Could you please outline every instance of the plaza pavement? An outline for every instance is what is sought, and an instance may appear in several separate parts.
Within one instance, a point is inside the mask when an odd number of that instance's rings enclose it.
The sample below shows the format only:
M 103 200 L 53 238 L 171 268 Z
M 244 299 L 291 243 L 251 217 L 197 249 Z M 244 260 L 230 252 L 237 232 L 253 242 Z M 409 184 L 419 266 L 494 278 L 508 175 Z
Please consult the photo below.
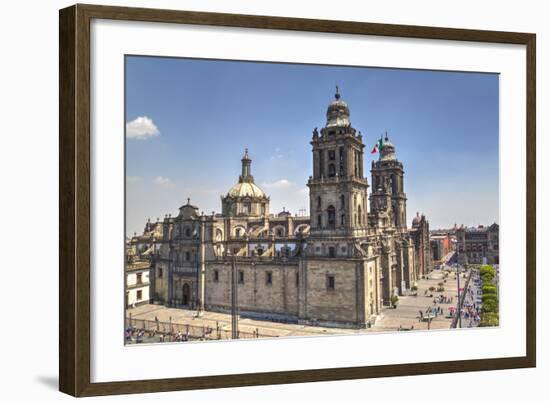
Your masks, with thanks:
M 427 330 L 429 325 L 429 329 L 449 329 L 452 322 L 449 309 L 456 307 L 457 299 L 457 287 L 456 272 L 452 270 L 434 270 L 424 279 L 418 280 L 417 285 L 417 296 L 408 295 L 400 296 L 398 305 L 396 309 L 390 308 L 386 308 L 377 319 L 372 331 L 389 331 L 401 329 Z M 439 306 L 443 309 L 443 313 L 433 318 L 428 325 L 428 321 L 420 321 L 418 317 L 421 309 L 425 315 L 426 311 L 429 307 L 434 307 L 434 299 L 442 295 L 452 299 L 452 303 L 436 303 L 435 307 Z M 443 282 L 445 273 L 448 273 L 442 292 L 435 291 L 431 294 L 428 288 L 433 287 L 438 288 L 438 283 Z M 460 280 L 461 287 L 466 283 L 466 279 L 461 273 Z M 428 296 L 433 293 L 433 297 Z

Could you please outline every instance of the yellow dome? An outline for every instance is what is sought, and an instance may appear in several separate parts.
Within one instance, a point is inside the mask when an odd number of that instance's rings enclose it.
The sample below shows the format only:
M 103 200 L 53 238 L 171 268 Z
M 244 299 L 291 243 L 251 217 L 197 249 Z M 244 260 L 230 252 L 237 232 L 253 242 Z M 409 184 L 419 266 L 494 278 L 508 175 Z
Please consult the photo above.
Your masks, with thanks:
M 239 182 L 232 187 L 228 192 L 228 196 L 235 197 L 265 197 L 265 193 L 256 185 L 252 182 Z

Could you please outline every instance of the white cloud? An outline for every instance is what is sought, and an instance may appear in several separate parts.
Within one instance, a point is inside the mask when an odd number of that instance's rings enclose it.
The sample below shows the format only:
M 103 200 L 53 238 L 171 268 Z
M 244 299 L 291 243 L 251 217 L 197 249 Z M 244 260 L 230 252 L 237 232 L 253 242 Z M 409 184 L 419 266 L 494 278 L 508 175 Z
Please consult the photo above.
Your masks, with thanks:
M 169 178 L 161 176 L 157 176 L 154 181 L 158 184 L 161 185 L 168 185 L 172 184 L 172 182 Z
M 281 148 L 280 147 L 276 147 L 275 150 L 275 154 L 270 157 L 271 160 L 275 160 L 284 158 L 284 156 L 281 152 Z
M 286 179 L 282 179 L 269 183 L 265 183 L 264 182 L 263 187 L 281 189 L 288 188 L 294 185 L 293 183 Z
M 146 139 L 151 137 L 158 136 L 160 133 L 157 127 L 154 123 L 152 119 L 146 116 L 140 116 L 134 120 L 126 123 L 126 134 L 127 138 L 136 139 Z

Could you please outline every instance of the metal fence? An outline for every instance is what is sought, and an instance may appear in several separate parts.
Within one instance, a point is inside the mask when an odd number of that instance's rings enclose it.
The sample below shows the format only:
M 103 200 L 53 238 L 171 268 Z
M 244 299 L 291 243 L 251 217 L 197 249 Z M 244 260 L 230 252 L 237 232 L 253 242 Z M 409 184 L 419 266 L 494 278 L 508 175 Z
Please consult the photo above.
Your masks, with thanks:
M 220 324 L 210 325 L 195 325 L 154 320 L 148 320 L 125 317 L 125 329 L 131 328 L 134 332 L 143 330 L 145 333 L 165 336 L 167 341 L 178 341 L 182 339 L 189 340 L 227 340 L 232 338 L 232 334 L 231 329 L 223 329 Z M 257 328 L 252 331 L 238 331 L 238 338 L 241 339 L 268 338 L 278 337 L 279 336 L 263 333 Z

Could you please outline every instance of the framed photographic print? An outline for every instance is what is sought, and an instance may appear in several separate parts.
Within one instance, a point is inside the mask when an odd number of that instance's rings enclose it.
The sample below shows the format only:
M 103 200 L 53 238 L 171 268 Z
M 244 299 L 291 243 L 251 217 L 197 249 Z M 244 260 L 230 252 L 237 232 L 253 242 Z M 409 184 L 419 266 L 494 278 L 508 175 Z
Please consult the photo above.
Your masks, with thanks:
M 85 5 L 75 5 L 60 11 L 60 391 L 76 396 L 83 396 L 534 367 L 536 359 L 535 294 L 535 111 L 535 34 Z

